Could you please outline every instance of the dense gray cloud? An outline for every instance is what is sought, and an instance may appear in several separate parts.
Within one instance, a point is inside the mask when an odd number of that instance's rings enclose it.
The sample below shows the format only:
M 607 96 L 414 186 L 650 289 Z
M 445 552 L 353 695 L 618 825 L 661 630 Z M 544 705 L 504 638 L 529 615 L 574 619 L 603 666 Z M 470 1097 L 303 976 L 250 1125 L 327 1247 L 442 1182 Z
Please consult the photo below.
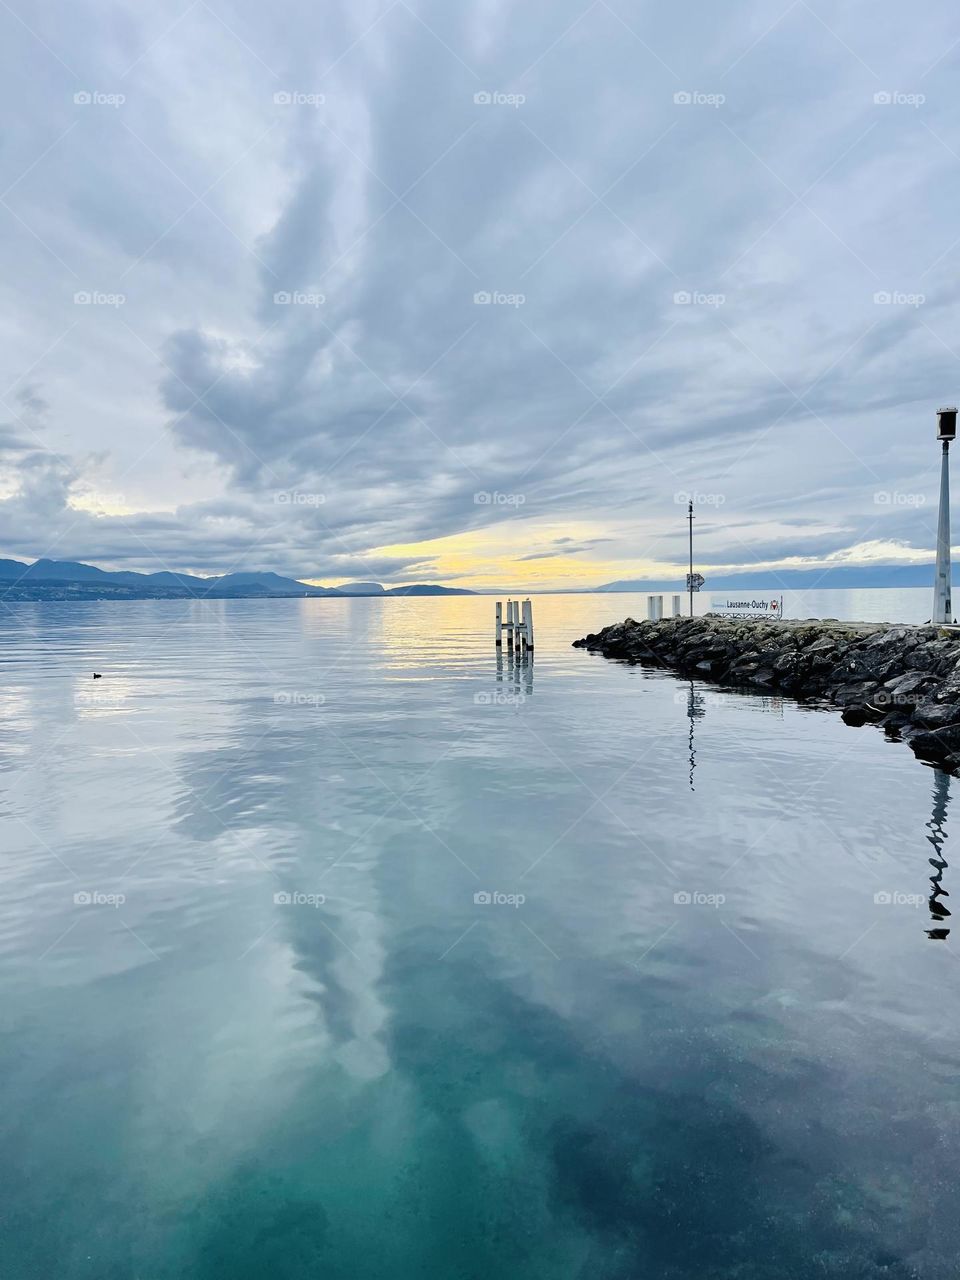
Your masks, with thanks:
M 683 561 L 685 496 L 694 494 L 703 564 L 732 565 L 811 558 L 920 554 L 932 547 L 937 462 L 932 410 L 957 398 L 956 108 L 950 82 L 960 56 L 952 7 L 937 0 L 917 16 L 888 0 L 833 5 L 695 1 L 684 7 L 562 0 L 541 9 L 513 0 L 397 0 L 284 6 L 282 17 L 250 0 L 211 4 L 78 6 L 2 15 L 8 119 L 17 121 L 3 155 L 4 274 L 8 322 L 0 419 L 0 554 L 94 559 L 106 565 L 210 571 L 262 567 L 319 579 L 443 577 L 432 539 L 491 534 L 522 582 L 523 565 L 556 557 L 582 565 L 584 583 Z

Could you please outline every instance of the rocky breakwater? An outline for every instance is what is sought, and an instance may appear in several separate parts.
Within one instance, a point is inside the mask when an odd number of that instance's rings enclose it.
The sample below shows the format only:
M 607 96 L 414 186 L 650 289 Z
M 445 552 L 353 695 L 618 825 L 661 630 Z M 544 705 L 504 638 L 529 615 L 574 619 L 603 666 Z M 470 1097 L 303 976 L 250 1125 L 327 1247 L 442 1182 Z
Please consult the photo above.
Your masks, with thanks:
M 878 724 L 892 737 L 906 739 L 918 757 L 960 774 L 960 636 L 934 627 L 842 623 L 834 620 L 778 621 L 710 616 L 649 622 L 623 621 L 573 643 L 608 657 L 667 667 L 684 675 L 763 692 L 778 692 L 805 701 L 838 707 L 848 725 Z

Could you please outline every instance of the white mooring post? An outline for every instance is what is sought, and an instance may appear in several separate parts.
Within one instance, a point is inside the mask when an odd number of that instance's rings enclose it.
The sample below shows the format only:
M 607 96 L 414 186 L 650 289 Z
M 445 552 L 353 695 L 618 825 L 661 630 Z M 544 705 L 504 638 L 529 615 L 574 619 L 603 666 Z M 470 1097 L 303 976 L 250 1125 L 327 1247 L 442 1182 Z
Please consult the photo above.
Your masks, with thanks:
M 653 621 L 658 621 L 662 620 L 663 614 L 663 596 L 652 595 L 648 597 L 648 620 Z
M 676 617 L 681 615 L 681 596 L 675 593 L 672 597 L 672 616 Z
M 495 642 L 498 647 L 503 646 L 503 630 L 507 632 L 507 647 L 519 654 L 524 650 L 534 650 L 532 603 L 528 597 L 524 602 L 507 600 L 506 619 L 504 623 L 501 602 L 496 602 L 495 625 Z

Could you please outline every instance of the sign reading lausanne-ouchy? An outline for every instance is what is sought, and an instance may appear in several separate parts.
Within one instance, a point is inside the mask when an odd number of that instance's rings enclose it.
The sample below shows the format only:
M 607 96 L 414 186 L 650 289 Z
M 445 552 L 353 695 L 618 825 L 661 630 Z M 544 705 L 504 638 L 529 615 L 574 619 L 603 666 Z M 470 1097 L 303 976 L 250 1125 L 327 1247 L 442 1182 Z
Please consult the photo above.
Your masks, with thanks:
M 782 596 L 770 597 L 729 594 L 721 597 L 711 597 L 710 611 L 714 613 L 738 616 L 771 616 L 777 618 L 782 617 Z

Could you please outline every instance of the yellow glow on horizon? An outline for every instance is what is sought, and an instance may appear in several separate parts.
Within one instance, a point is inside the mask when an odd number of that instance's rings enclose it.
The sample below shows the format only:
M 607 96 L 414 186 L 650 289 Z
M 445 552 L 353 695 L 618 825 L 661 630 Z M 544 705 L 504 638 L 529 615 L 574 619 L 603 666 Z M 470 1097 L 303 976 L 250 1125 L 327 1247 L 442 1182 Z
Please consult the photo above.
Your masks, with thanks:
M 538 591 L 588 589 L 616 580 L 647 580 L 653 582 L 682 582 L 688 565 L 642 557 L 613 559 L 586 552 L 566 555 L 551 549 L 561 537 L 575 545 L 613 536 L 618 532 L 598 523 L 575 522 L 550 524 L 527 521 L 522 524 L 523 542 L 518 539 L 518 526 L 513 522 L 425 541 L 372 548 L 368 553 L 372 558 L 401 560 L 408 563 L 398 578 L 404 585 L 422 581 L 477 590 Z M 822 557 L 787 556 L 778 560 L 746 564 L 733 562 L 699 566 L 708 579 L 734 573 L 772 573 L 780 569 L 816 569 L 848 564 L 895 563 L 925 563 L 933 553 L 892 541 L 864 542 Z M 352 578 L 304 579 L 314 585 L 337 586 L 347 582 L 373 578 L 373 574 L 361 574 Z M 614 539 L 621 547 L 629 540 L 623 534 Z M 645 544 L 653 548 L 655 538 Z
M 578 555 L 565 555 L 550 548 L 560 537 L 585 544 L 599 537 L 609 536 L 609 530 L 599 525 L 576 522 L 536 526 L 528 520 L 522 527 L 527 541 L 519 543 L 516 524 L 512 522 L 420 542 L 376 547 L 366 553 L 372 558 L 410 562 L 401 575 L 405 584 L 423 580 L 472 589 L 511 589 L 548 590 L 552 587 L 590 587 L 621 577 L 677 573 L 674 568 L 647 562 L 630 562 L 593 558 L 588 551 Z M 361 574 L 359 579 L 308 580 L 315 584 L 332 586 L 363 579 Z M 533 554 L 537 559 L 523 559 Z

